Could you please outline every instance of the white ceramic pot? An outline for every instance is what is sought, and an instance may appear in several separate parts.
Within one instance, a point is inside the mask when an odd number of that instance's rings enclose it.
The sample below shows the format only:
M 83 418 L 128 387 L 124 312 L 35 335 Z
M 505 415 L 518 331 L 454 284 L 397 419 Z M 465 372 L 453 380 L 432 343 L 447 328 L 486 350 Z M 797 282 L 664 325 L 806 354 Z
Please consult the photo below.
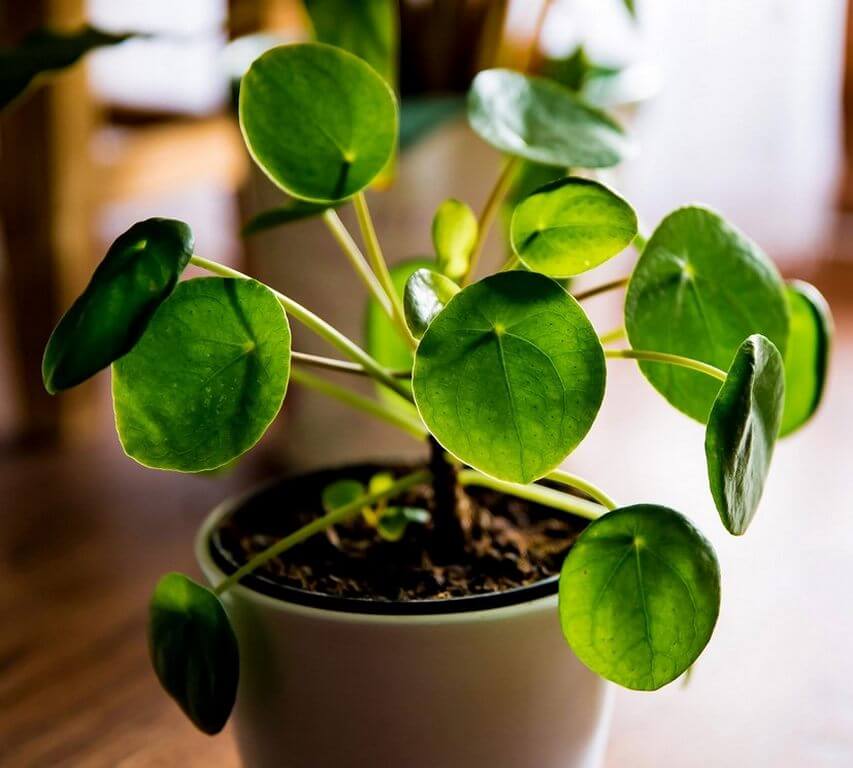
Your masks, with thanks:
M 437 602 L 385 603 L 319 596 L 280 586 L 281 597 L 260 592 L 274 590 L 270 583 L 248 579 L 225 594 L 224 601 L 239 641 L 241 670 L 238 697 L 233 716 L 240 753 L 247 768 L 595 768 L 602 764 L 609 723 L 611 697 L 608 684 L 584 667 L 567 647 L 559 628 L 555 579 L 506 593 Z M 197 558 L 207 579 L 215 584 L 225 576 L 210 548 L 211 535 L 220 520 L 242 502 L 227 502 L 212 513 L 201 528 L 196 543 Z

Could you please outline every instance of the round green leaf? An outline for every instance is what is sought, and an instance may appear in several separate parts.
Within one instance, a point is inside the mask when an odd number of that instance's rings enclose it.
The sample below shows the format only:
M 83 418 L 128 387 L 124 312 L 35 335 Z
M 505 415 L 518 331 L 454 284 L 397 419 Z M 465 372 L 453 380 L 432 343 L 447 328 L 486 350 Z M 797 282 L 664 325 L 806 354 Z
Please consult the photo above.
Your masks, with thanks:
M 417 349 L 413 374 L 413 390 L 419 412 L 429 430 L 447 450 L 474 468 L 503 480 L 526 483 L 540 477 L 556 467 L 584 437 L 594 421 L 604 394 L 605 370 L 603 351 L 590 321 L 575 300 L 553 280 L 537 273 L 515 271 L 496 274 L 461 290 L 431 322 Z
M 45 387 L 51 393 L 77 385 L 125 354 L 134 346 L 144 331 L 152 314 L 172 292 L 193 251 L 193 237 L 190 228 L 181 221 L 156 218 L 136 223 L 114 242 L 97 268 L 85 290 L 64 315 L 50 337 L 44 354 L 42 370 Z
M 322 495 L 322 506 L 327 513 L 331 512 L 336 509 L 351 503 L 367 493 L 363 483 L 357 480 L 344 478 L 333 482 L 323 488 Z
M 400 541 L 405 534 L 409 524 L 427 525 L 431 518 L 430 513 L 426 510 L 421 508 L 401 506 L 393 506 L 385 509 L 379 517 L 377 524 L 377 531 L 382 539 L 392 542 Z
M 720 606 L 720 575 L 717 559 L 709 542 L 684 516 L 668 508 L 654 505 L 636 505 L 614 510 L 589 525 L 570 550 L 560 574 L 559 611 L 564 636 L 578 658 L 595 673 L 624 687 L 639 690 L 655 690 L 677 678 L 694 663 L 706 645 L 714 629 Z
M 432 320 L 443 308 L 452 297 L 460 290 L 457 284 L 443 275 L 428 269 L 422 268 L 414 272 L 406 283 L 403 300 L 406 322 L 415 338 L 421 338 Z
M 439 270 L 448 277 L 454 280 L 458 280 L 467 274 L 472 253 L 478 237 L 478 221 L 472 209 L 465 203 L 450 197 L 440 205 L 435 214 L 432 225 L 432 238 Z
M 198 278 L 181 283 L 153 317 L 146 332 L 132 351 L 113 366 L 113 395 L 117 429 L 123 448 L 129 456 L 147 467 L 193 472 L 215 469 L 240 456 L 258 441 L 278 413 L 286 391 L 290 367 L 290 331 L 286 317 L 273 292 L 256 281 L 219 278 Z
M 239 674 L 239 658 L 237 640 L 219 598 L 211 591 L 179 573 L 171 573 L 161 577 L 150 602 L 148 636 L 151 663 L 162 686 L 200 730 L 211 735 L 222 731 L 235 702 Z
M 790 331 L 785 358 L 785 404 L 779 436 L 791 434 L 808 422 L 817 410 L 823 397 L 827 376 L 833 332 L 833 323 L 830 309 L 825 299 L 815 287 L 802 281 L 792 281 L 787 284 L 786 289 L 791 315 Z
M 604 113 L 588 105 L 564 87 L 550 80 L 527 76 L 510 70 L 493 69 L 481 72 L 474 78 L 468 99 L 468 118 L 473 129 L 486 141 L 504 152 L 536 162 L 553 166 L 583 168 L 609 167 L 617 164 L 630 153 L 629 143 L 620 126 Z
M 276 47 L 266 52 L 253 63 L 241 82 L 239 105 L 240 124 L 250 153 L 267 175 L 288 194 L 308 201 L 331 202 L 352 196 L 368 185 L 383 169 L 394 149 L 397 131 L 397 108 L 394 94 L 383 78 L 361 59 L 341 49 L 322 44 L 311 43 Z
M 755 514 L 762 494 L 781 420 L 785 394 L 785 373 L 782 357 L 772 342 L 760 335 L 753 335 L 744 341 L 737 353 L 711 410 L 706 430 L 705 447 L 709 481 L 715 503 L 725 526 L 731 534 L 740 535 L 744 533 Z
M 598 182 L 576 177 L 570 177 L 555 181 L 535 191 L 516 207 L 512 217 L 510 238 L 513 249 L 525 266 L 532 270 L 554 277 L 567 277 L 576 275 L 596 267 L 622 251 L 633 239 L 637 232 L 637 216 L 626 201 Z
M 755 332 L 767 336 L 782 352 L 786 347 L 789 323 L 784 285 L 775 267 L 757 245 L 715 213 L 705 208 L 691 206 L 676 210 L 664 219 L 649 240 L 636 266 L 628 288 L 625 306 L 626 328 L 632 347 L 686 356 L 727 370 L 743 340 Z M 670 403 L 694 419 L 705 423 L 720 386 L 716 380 L 689 369 L 656 363 L 642 362 L 639 366 L 647 379 Z

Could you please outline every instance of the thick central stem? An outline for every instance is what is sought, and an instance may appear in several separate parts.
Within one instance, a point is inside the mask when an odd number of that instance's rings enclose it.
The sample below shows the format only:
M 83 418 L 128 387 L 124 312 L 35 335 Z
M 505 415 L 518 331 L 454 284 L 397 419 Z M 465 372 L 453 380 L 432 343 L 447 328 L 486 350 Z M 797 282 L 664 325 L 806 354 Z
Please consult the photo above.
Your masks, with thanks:
M 432 477 L 432 483 L 434 495 L 433 519 L 435 535 L 442 555 L 447 558 L 451 558 L 462 551 L 464 547 L 464 538 L 457 509 L 458 472 L 456 466 L 448 460 L 444 449 L 430 434 L 429 439 L 430 452 L 429 467 Z

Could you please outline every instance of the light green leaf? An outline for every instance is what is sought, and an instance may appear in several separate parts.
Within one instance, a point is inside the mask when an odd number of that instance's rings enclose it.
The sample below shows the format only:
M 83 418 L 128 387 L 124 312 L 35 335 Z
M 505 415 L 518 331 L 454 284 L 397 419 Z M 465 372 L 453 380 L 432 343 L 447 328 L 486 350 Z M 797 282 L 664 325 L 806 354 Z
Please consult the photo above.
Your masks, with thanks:
M 478 224 L 476 216 L 468 204 L 449 197 L 438 208 L 432 222 L 432 238 L 439 271 L 453 280 L 459 280 L 468 273 L 471 254 L 476 244 L 478 233 Z
M 134 350 L 113 365 L 113 395 L 117 429 L 124 451 L 139 463 L 154 468 L 193 472 L 214 469 L 235 459 L 256 444 L 278 413 L 285 395 L 290 369 L 290 330 L 282 308 L 271 291 L 256 281 L 218 278 L 199 278 L 180 283 L 170 298 L 160 306 Z
M 534 273 L 515 271 L 496 274 L 461 290 L 431 322 L 417 349 L 413 377 L 413 389 L 417 407 L 428 429 L 447 450 L 476 469 L 505 481 L 528 483 L 555 468 L 585 436 L 598 412 L 604 392 L 605 372 L 603 351 L 594 329 L 578 303 L 550 278 Z
M 785 404 L 779 436 L 789 435 L 807 423 L 816 412 L 821 402 L 826 384 L 833 333 L 833 322 L 830 309 L 825 299 L 815 287 L 802 281 L 790 281 L 785 288 L 791 313 L 790 331 L 785 358 Z
M 536 162 L 560 167 L 589 168 L 607 167 L 619 163 L 630 151 L 629 143 L 620 126 L 604 113 L 588 105 L 564 87 L 548 79 L 527 76 L 510 70 L 493 69 L 481 72 L 474 78 L 468 101 L 468 115 L 471 126 L 483 139 L 504 152 Z
M 429 512 L 421 508 L 402 506 L 391 506 L 384 510 L 378 520 L 377 531 L 384 540 L 394 542 L 401 540 L 410 524 L 417 524 L 424 525 L 430 522 L 431 517 Z
M 282 206 L 259 213 L 243 226 L 241 234 L 245 237 L 290 223 L 318 216 L 331 207 L 337 207 L 324 203 L 313 203 L 300 200 L 291 200 Z
M 397 57 L 397 44 L 399 21 L 396 0 L 360 0 L 356 2 L 349 0 L 305 0 L 305 6 L 311 20 L 318 41 L 342 48 L 364 60 L 393 87 L 396 83 Z
M 160 579 L 151 600 L 149 612 L 148 639 L 151 662 L 162 686 L 200 730 L 211 735 L 222 731 L 235 702 L 239 673 L 239 658 L 237 640 L 219 598 L 211 591 L 179 573 L 170 573 Z
M 386 82 L 363 60 L 339 48 L 322 44 L 309 43 L 276 47 L 266 52 L 254 62 L 242 80 L 239 105 L 240 123 L 249 150 L 256 162 L 275 183 L 291 196 L 314 202 L 330 202 L 342 200 L 362 190 L 382 171 L 393 151 L 397 132 L 397 110 L 395 96 Z
M 443 308 L 452 297 L 460 290 L 457 284 L 443 275 L 428 269 L 418 269 L 407 281 L 403 297 L 406 322 L 415 338 L 421 338 L 432 320 Z
M 359 481 L 352 479 L 340 479 L 325 486 L 322 492 L 322 506 L 327 513 L 332 512 L 333 510 L 351 503 L 360 497 L 366 494 L 365 486 Z
M 42 370 L 45 387 L 50 393 L 76 386 L 131 350 L 144 332 L 153 313 L 172 292 L 193 251 L 193 236 L 189 227 L 181 221 L 155 218 L 136 223 L 115 241 L 95 271 L 86 289 L 63 316 L 51 336 L 45 349 Z
M 19 46 L 0 49 L 0 110 L 4 109 L 29 87 L 41 75 L 68 68 L 90 51 L 100 47 L 115 45 L 125 41 L 133 35 L 127 34 L 113 34 L 88 26 L 76 30 L 65 32 L 43 29 L 30 34 Z
M 634 270 L 627 292 L 625 307 L 626 328 L 632 347 L 686 356 L 727 370 L 743 340 L 756 332 L 768 337 L 780 351 L 785 351 L 789 328 L 788 307 L 783 283 L 775 267 L 758 246 L 714 212 L 697 205 L 676 210 L 664 219 L 650 238 Z M 705 423 L 720 386 L 719 382 L 693 370 L 643 361 L 639 366 L 647 379 L 671 404 L 693 418 Z
M 570 550 L 560 574 L 559 611 L 564 636 L 578 658 L 594 672 L 620 685 L 637 690 L 655 690 L 677 678 L 699 657 L 714 629 L 720 606 L 720 575 L 717 559 L 709 542 L 684 516 L 664 506 L 638 505 L 617 509 L 590 524 Z
M 525 266 L 532 270 L 554 277 L 567 277 L 576 275 L 596 267 L 622 251 L 633 239 L 637 232 L 637 216 L 626 201 L 598 182 L 576 177 L 570 177 L 555 181 L 537 190 L 518 205 L 512 217 L 510 237 L 513 249 Z
M 776 347 L 765 336 L 753 335 L 745 340 L 738 351 L 712 408 L 706 430 L 705 447 L 709 480 L 713 498 L 725 526 L 731 534 L 742 535 L 755 515 L 763 491 L 781 421 L 785 394 L 783 360 Z

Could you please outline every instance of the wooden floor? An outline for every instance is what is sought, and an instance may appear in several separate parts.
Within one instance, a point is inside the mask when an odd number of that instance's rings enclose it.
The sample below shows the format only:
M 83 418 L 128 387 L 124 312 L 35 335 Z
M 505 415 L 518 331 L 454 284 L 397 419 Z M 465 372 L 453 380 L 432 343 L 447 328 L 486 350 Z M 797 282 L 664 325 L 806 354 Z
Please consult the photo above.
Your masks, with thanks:
M 834 302 L 839 332 L 829 397 L 815 424 L 780 445 L 764 502 L 753 527 L 744 539 L 729 538 L 720 527 L 705 487 L 701 428 L 676 414 L 640 379 L 632 364 L 615 362 L 609 373 L 609 396 L 591 439 L 573 456 L 573 466 L 608 488 L 623 503 L 654 499 L 692 515 L 718 548 L 724 578 L 723 607 L 716 634 L 686 688 L 679 683 L 653 695 L 618 691 L 607 768 L 839 767 L 853 764 L 853 399 L 853 270 L 833 267 L 814 277 Z M 196 571 L 191 555 L 193 531 L 213 503 L 267 474 L 257 459 L 222 477 L 192 477 L 151 472 L 126 461 L 111 439 L 85 450 L 4 456 L 0 468 L 0 765 L 18 768 L 49 766 L 147 768 L 158 766 L 230 768 L 239 764 L 229 732 L 212 739 L 197 734 L 159 689 L 148 667 L 144 630 L 147 598 L 158 575 L 167 570 Z

